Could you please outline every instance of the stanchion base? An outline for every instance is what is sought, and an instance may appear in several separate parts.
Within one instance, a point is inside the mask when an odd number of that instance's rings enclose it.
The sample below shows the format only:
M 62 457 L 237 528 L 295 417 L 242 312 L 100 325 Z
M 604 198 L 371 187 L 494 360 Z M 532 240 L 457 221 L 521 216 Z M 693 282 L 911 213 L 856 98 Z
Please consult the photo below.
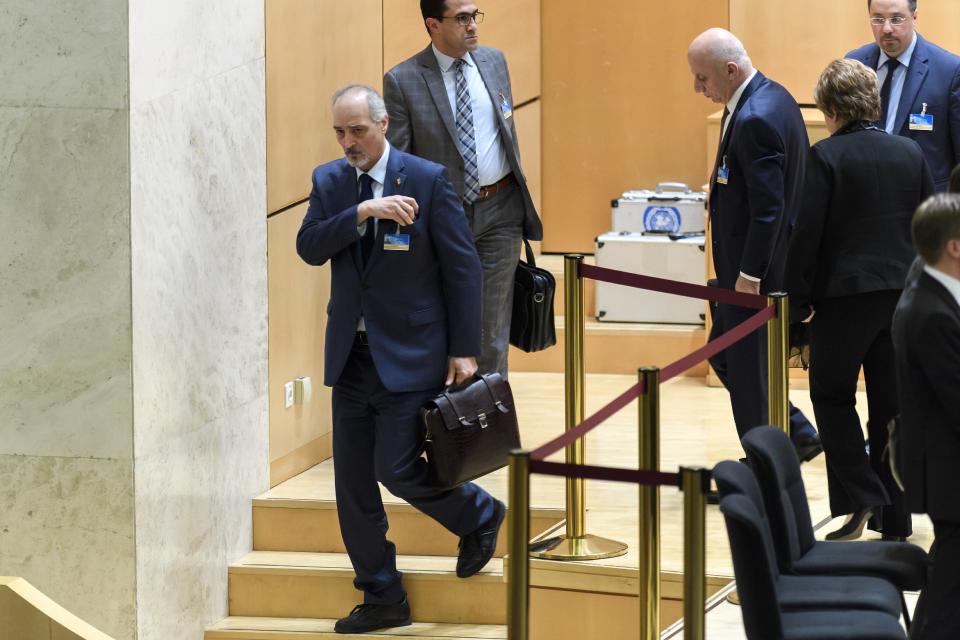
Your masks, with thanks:
M 737 590 L 733 590 L 727 594 L 726 598 L 725 598 L 728 603 L 738 606 L 740 606 L 740 600 L 739 595 Z
M 588 534 L 581 538 L 568 538 L 564 536 L 558 537 L 555 542 L 546 548 L 530 553 L 530 557 L 562 561 L 571 561 L 594 560 L 615 557 L 626 554 L 628 546 L 624 543 Z

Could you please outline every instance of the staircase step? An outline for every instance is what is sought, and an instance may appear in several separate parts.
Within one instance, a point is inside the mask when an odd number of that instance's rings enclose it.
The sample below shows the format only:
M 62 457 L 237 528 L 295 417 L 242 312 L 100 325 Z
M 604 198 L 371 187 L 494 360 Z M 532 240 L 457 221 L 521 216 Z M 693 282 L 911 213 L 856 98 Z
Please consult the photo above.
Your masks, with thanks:
M 588 317 L 585 322 L 584 341 L 584 365 L 587 373 L 624 374 L 635 374 L 640 366 L 657 366 L 662 368 L 706 344 L 706 331 L 703 325 L 606 322 L 601 322 Z M 557 344 L 549 349 L 534 353 L 526 353 L 511 346 L 509 357 L 511 371 L 564 372 L 564 316 L 557 316 L 556 321 Z M 693 367 L 684 375 L 702 377 L 708 373 L 705 361 Z
M 362 598 L 353 585 L 354 573 L 346 554 L 324 553 L 253 551 L 229 567 L 229 612 L 230 616 L 309 618 L 338 618 L 347 614 Z M 409 595 L 414 620 L 421 622 L 494 625 L 506 624 L 506 583 L 503 576 L 503 560 L 495 557 L 483 571 L 468 579 L 457 578 L 455 574 L 456 558 L 433 556 L 397 556 L 397 568 L 404 574 L 404 585 Z
M 335 634 L 334 629 L 335 619 L 248 617 L 230 617 L 208 628 L 204 640 L 310 640 L 333 637 L 360 640 L 368 638 L 418 638 L 422 640 L 507 640 L 507 631 L 504 625 L 451 624 L 437 623 L 415 623 L 409 626 L 356 635 Z
M 282 499 L 261 497 L 253 501 L 253 549 L 260 551 L 299 551 L 323 553 L 345 553 L 337 516 L 335 501 L 323 499 Z M 405 555 L 440 556 L 457 556 L 459 538 L 432 519 L 407 503 L 384 503 L 389 522 L 389 537 Z M 531 536 L 540 534 L 564 519 L 564 509 L 531 509 Z M 495 556 L 502 557 L 506 552 L 507 520 L 501 528 Z

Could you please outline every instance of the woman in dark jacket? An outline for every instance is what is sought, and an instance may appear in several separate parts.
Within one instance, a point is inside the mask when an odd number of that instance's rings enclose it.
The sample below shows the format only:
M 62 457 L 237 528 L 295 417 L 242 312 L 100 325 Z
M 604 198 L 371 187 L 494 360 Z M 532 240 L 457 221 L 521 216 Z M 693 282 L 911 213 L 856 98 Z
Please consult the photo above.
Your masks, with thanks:
M 809 149 L 803 203 L 789 246 L 786 279 L 793 317 L 810 322 L 810 393 L 826 459 L 831 512 L 834 517 L 848 515 L 846 523 L 826 538 L 838 540 L 857 538 L 873 515 L 871 527 L 881 530 L 885 539 L 902 539 L 911 534 L 911 519 L 903 505 L 902 494 L 881 459 L 887 440 L 886 425 L 898 412 L 894 354 L 890 331 L 892 316 L 915 253 L 911 243 L 910 222 L 913 212 L 935 189 L 920 147 L 912 140 L 887 134 L 875 124 L 881 109 L 875 72 L 857 61 L 845 59 L 830 62 L 818 81 L 814 97 L 832 135 Z M 855 407 L 858 376 L 862 365 L 867 392 L 869 456 L 865 450 L 862 427 Z

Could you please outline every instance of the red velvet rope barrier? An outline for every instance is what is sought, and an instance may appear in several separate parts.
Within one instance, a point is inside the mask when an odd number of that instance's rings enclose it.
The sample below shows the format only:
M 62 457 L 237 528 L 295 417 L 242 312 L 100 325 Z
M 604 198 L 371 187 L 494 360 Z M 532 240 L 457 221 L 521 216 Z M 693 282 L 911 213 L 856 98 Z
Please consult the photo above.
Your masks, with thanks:
M 680 477 L 678 473 L 651 471 L 583 465 L 564 464 L 531 459 L 529 463 L 530 472 L 539 474 L 566 477 L 571 477 L 648 485 L 671 486 L 680 486 Z
M 746 320 L 694 352 L 661 369 L 661 383 L 679 375 L 698 363 L 722 351 L 755 331 L 776 315 L 776 309 L 773 305 L 765 307 Z M 530 452 L 531 463 L 542 460 L 584 436 L 598 425 L 623 408 L 643 392 L 642 383 L 638 382 L 597 412 L 573 428 Z
M 666 293 L 744 307 L 760 309 L 768 305 L 765 296 L 743 293 L 721 288 L 698 285 L 626 272 L 580 263 L 578 275 L 596 280 L 637 288 Z

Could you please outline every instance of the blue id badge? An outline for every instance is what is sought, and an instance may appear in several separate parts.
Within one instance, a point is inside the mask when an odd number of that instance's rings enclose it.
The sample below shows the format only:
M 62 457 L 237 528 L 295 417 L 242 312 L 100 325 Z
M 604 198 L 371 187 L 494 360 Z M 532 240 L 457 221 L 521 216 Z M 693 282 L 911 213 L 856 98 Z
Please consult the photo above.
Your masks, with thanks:
M 922 113 L 920 114 L 910 114 L 909 119 L 909 129 L 916 131 L 933 131 L 933 115 Z
M 499 94 L 500 100 L 500 107 L 504 118 L 508 119 L 512 117 L 512 107 L 509 99 L 505 97 L 502 93 Z
M 410 234 L 399 233 L 399 229 L 394 233 L 386 233 L 384 236 L 384 251 L 409 251 L 410 247 Z
M 729 170 L 726 166 L 721 166 L 717 172 L 717 183 L 725 186 L 728 182 L 729 176 Z

